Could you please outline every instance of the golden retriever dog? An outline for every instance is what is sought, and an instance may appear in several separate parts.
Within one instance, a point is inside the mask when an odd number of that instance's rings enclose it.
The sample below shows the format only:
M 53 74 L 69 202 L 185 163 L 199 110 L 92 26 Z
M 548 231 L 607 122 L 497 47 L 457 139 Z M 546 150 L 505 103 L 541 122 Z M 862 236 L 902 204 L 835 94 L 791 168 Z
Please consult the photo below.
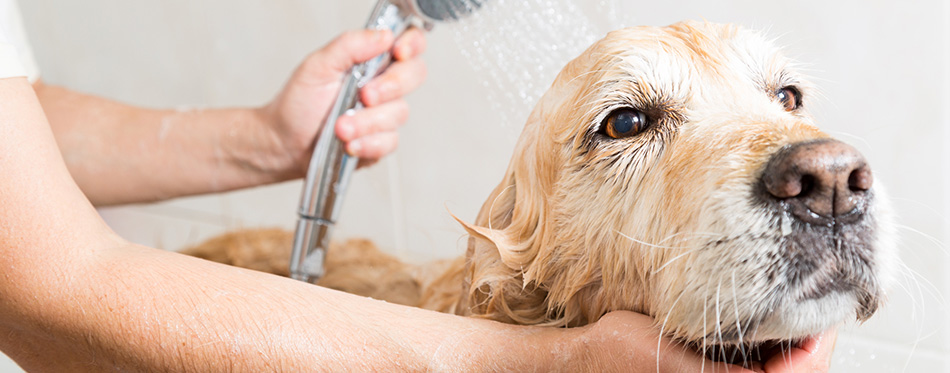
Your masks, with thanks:
M 333 247 L 328 255 L 328 273 L 321 285 L 435 310 L 520 324 L 568 327 L 590 324 L 612 310 L 633 310 L 654 317 L 661 332 L 721 360 L 747 359 L 762 346 L 794 343 L 850 319 L 865 320 L 880 307 L 897 261 L 894 234 L 885 199 L 861 153 L 819 130 L 808 110 L 814 89 L 779 50 L 759 34 L 733 26 L 686 21 L 667 27 L 637 27 L 612 32 L 567 64 L 529 116 L 503 180 L 488 197 L 474 223 L 461 222 L 469 235 L 467 253 L 460 259 L 417 268 L 377 251 L 370 242 L 356 241 Z M 185 251 L 189 254 L 286 275 L 291 238 L 287 231 L 246 231 L 233 233 Z

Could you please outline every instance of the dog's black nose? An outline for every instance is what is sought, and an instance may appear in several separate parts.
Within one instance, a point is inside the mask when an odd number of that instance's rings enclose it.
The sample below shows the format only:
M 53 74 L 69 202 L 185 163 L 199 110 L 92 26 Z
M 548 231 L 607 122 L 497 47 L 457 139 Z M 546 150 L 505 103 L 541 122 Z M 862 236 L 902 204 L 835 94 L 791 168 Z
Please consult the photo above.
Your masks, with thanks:
M 815 224 L 825 224 L 834 219 L 857 215 L 863 212 L 873 180 L 870 168 L 862 154 L 849 145 L 836 140 L 824 139 L 793 144 L 782 149 L 771 157 L 762 176 L 762 184 L 766 192 L 773 197 L 787 202 L 791 213 L 804 222 Z

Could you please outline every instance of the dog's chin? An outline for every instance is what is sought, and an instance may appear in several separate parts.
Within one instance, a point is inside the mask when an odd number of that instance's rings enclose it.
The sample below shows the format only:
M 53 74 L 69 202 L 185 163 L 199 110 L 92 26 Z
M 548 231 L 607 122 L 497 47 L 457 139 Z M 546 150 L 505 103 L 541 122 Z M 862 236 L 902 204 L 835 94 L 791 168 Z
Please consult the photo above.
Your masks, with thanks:
M 698 352 L 704 353 L 705 357 L 713 361 L 720 362 L 724 362 L 749 368 L 756 363 L 763 364 L 775 357 L 780 356 L 790 356 L 790 351 L 794 348 L 801 348 L 818 336 L 807 336 L 798 339 L 778 340 L 769 340 L 756 343 L 751 343 L 739 345 L 715 345 L 702 347 L 694 345 Z
M 844 320 L 853 319 L 859 306 L 858 296 L 851 292 L 834 291 L 823 297 L 815 299 L 809 299 L 796 302 L 793 307 L 771 313 L 759 326 L 754 336 L 757 341 L 800 339 L 828 329 Z
M 821 297 L 794 302 L 794 307 L 775 310 L 759 324 L 754 332 L 749 334 L 742 340 L 723 340 L 719 338 L 709 338 L 705 343 L 701 340 L 690 342 L 689 345 L 712 360 L 747 366 L 754 362 L 764 362 L 781 353 L 787 353 L 790 349 L 800 347 L 820 333 L 831 328 L 843 320 L 854 318 L 861 306 L 858 295 L 853 292 L 841 291 L 833 291 Z

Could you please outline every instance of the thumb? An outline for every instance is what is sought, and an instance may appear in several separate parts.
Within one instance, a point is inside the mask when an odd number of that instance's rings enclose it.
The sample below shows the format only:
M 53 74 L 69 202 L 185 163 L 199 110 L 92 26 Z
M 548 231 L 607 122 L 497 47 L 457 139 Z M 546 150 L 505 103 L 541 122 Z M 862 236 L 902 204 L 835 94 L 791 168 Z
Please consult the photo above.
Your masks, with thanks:
M 336 38 L 308 59 L 311 65 L 316 65 L 316 71 L 339 73 L 347 70 L 355 64 L 366 61 L 389 50 L 393 46 L 394 40 L 392 32 L 388 30 L 364 30 L 349 31 Z

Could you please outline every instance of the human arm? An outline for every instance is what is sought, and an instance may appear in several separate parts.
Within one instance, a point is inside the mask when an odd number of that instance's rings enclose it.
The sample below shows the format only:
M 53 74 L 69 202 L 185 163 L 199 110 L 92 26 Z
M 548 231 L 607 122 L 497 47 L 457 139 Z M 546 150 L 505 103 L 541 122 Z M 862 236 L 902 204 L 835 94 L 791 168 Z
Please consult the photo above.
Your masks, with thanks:
M 102 370 L 161 371 L 251 371 L 354 370 L 543 371 L 624 368 L 654 371 L 658 355 L 662 371 L 680 371 L 713 366 L 692 352 L 659 337 L 648 316 L 616 311 L 589 327 L 569 329 L 525 327 L 444 314 L 367 299 L 276 276 L 221 265 L 174 253 L 129 244 L 110 231 L 70 177 L 32 90 L 24 79 L 0 79 L 0 174 L 0 241 L 0 348 L 27 370 L 79 371 Z
M 72 181 L 30 86 L 23 78 L 0 80 L 0 172 L 7 176 L 0 180 L 0 265 L 0 348 L 26 369 L 64 371 L 110 370 L 175 371 L 244 370 L 250 371 L 351 370 L 472 370 L 488 367 L 506 370 L 558 368 L 547 364 L 603 357 L 586 348 L 599 342 L 573 343 L 583 331 L 511 326 L 490 321 L 453 316 L 371 300 L 275 276 L 229 267 L 177 254 L 130 244 L 113 234 Z
M 361 164 L 368 164 L 393 151 L 399 138 L 395 131 L 408 117 L 408 108 L 403 97 L 421 84 L 426 72 L 419 55 L 425 48 L 425 39 L 421 30 L 411 29 L 394 43 L 391 33 L 361 30 L 345 33 L 306 59 L 273 101 L 261 107 L 196 110 L 161 110 L 141 108 L 39 82 L 35 88 L 72 176 L 95 206 L 162 200 L 181 196 L 225 191 L 299 178 L 305 174 L 315 138 L 335 99 L 343 76 L 354 63 L 366 60 L 391 48 L 397 62 L 361 90 L 361 99 L 367 108 L 350 117 L 341 118 L 336 125 L 337 135 L 345 141 L 348 150 L 361 158 Z

